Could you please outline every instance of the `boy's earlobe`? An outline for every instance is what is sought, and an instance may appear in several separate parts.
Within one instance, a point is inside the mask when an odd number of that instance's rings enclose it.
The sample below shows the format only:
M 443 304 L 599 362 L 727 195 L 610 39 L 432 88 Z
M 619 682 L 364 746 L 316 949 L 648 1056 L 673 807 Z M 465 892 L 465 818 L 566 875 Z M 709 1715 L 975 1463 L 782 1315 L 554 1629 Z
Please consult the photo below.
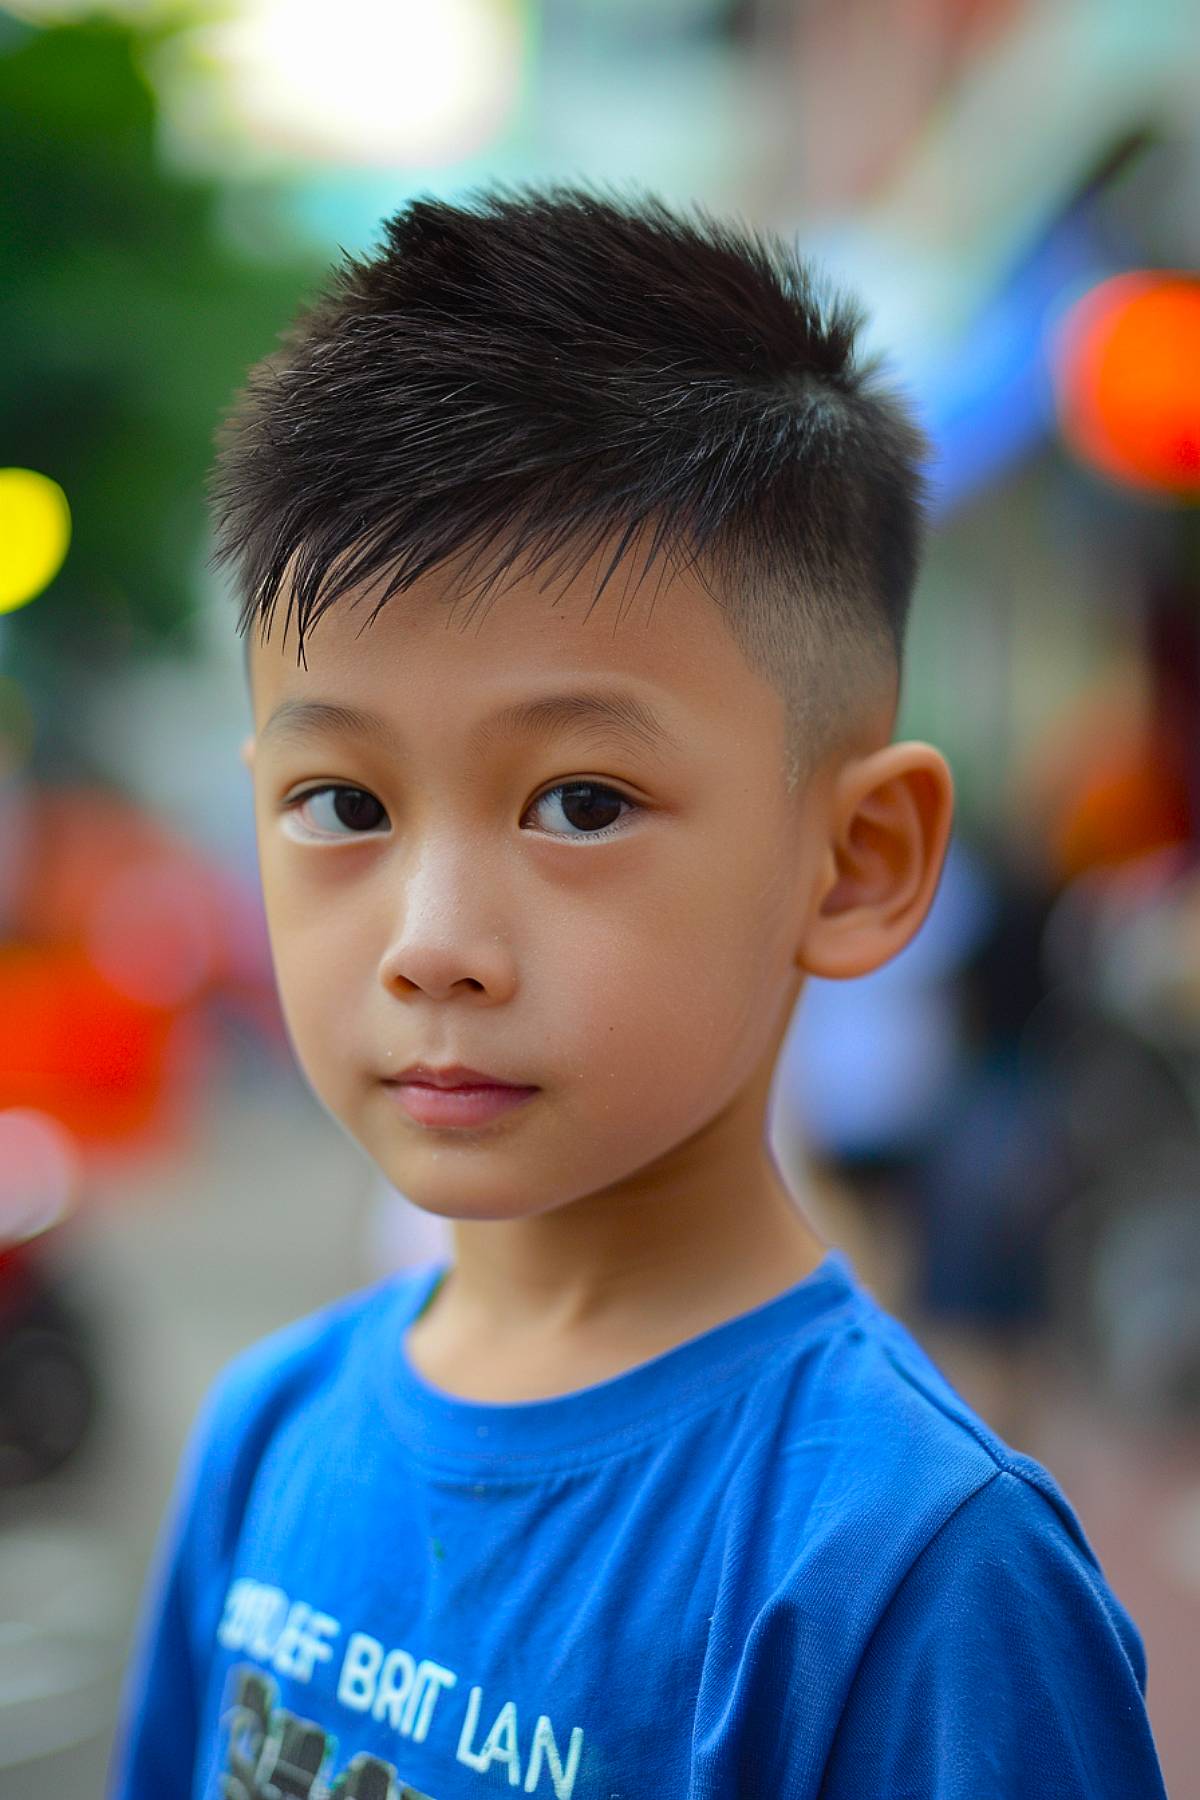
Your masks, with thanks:
M 931 745 L 913 741 L 891 745 L 845 766 L 830 799 L 827 848 L 803 941 L 796 951 L 796 964 L 808 973 L 829 979 L 846 979 L 872 972 L 894 958 L 915 935 L 930 908 L 939 881 L 953 820 L 953 778 L 944 757 Z
M 245 766 L 252 773 L 255 748 L 255 740 L 252 734 L 244 739 L 240 747 L 239 756 Z

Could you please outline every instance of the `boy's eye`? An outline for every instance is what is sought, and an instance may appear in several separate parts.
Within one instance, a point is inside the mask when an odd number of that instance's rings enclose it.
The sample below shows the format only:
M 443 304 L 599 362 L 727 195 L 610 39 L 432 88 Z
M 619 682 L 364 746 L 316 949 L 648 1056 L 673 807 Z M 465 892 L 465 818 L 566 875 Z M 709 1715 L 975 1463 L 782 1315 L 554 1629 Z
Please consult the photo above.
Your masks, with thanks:
M 286 802 L 286 810 L 300 817 L 303 837 L 335 839 L 372 834 L 388 818 L 382 806 L 368 791 L 346 784 L 327 784 L 305 791 Z M 631 811 L 639 810 L 638 804 L 607 785 L 589 781 L 571 781 L 549 788 L 532 803 L 530 814 L 540 809 L 565 821 L 571 830 L 558 834 L 549 826 L 550 834 L 572 837 L 604 837 L 616 834 L 622 808 Z
M 619 827 L 616 822 L 623 816 L 617 809 L 623 807 L 632 812 L 639 810 L 638 804 L 612 788 L 598 782 L 574 781 L 560 784 L 544 792 L 532 805 L 531 813 L 554 800 L 555 804 L 550 810 L 566 820 L 575 830 L 567 834 L 591 837 L 615 835 Z
M 327 784 L 296 795 L 286 803 L 286 811 L 297 813 L 303 828 L 301 835 L 308 837 L 340 837 L 362 835 L 373 831 L 387 817 L 381 804 L 365 790 L 349 785 Z

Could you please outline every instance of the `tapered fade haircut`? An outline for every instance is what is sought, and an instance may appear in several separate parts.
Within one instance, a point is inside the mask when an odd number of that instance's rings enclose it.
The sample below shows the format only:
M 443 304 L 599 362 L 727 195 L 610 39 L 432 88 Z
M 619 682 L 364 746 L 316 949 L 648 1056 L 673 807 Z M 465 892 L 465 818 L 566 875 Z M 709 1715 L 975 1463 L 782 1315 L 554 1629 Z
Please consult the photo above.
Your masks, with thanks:
M 859 719 L 865 699 L 897 685 L 923 527 L 926 441 L 879 361 L 855 353 L 865 314 L 777 235 L 715 218 L 698 207 L 683 215 L 655 199 L 556 186 L 485 189 L 457 203 L 420 197 L 383 222 L 383 246 L 360 259 L 349 255 L 248 377 L 220 427 L 210 486 L 216 565 L 230 565 L 242 600 L 238 631 L 267 637 L 282 593 L 303 665 L 305 636 L 326 608 L 351 592 L 379 608 L 443 563 L 456 574 L 447 597 L 470 596 L 463 626 L 511 581 L 533 577 L 548 591 L 574 579 L 602 551 L 593 605 L 625 564 L 618 620 L 648 573 L 695 571 L 752 668 L 774 683 L 786 702 L 788 791 Z

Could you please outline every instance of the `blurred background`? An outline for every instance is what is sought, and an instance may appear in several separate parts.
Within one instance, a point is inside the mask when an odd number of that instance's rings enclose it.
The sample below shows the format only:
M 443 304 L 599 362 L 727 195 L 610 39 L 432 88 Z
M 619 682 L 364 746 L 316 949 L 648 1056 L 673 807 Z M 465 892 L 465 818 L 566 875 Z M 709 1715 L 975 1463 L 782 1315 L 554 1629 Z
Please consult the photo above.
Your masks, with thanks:
M 1200 1578 L 1200 15 L 1186 0 L 407 0 L 224 0 L 223 5 L 19 3 L 0 9 L 0 967 L 0 1797 L 98 1796 L 134 1609 L 186 1429 L 216 1369 L 252 1338 L 389 1269 L 447 1253 L 446 1228 L 385 1186 L 302 1083 L 276 1008 L 259 896 L 250 787 L 236 751 L 249 720 L 232 594 L 208 571 L 202 484 L 217 415 L 333 259 L 374 242 L 380 219 L 419 190 L 452 196 L 490 178 L 631 182 L 784 230 L 869 303 L 868 347 L 887 348 L 936 445 L 935 532 L 914 612 L 900 732 L 941 746 L 959 784 L 956 835 L 933 912 L 903 956 L 865 980 L 809 984 L 781 1059 L 771 1126 L 778 1158 L 811 1215 L 991 1423 L 1060 1479 L 1148 1649 L 1150 1715 L 1173 1800 L 1200 1800 L 1200 1726 L 1193 1693 Z

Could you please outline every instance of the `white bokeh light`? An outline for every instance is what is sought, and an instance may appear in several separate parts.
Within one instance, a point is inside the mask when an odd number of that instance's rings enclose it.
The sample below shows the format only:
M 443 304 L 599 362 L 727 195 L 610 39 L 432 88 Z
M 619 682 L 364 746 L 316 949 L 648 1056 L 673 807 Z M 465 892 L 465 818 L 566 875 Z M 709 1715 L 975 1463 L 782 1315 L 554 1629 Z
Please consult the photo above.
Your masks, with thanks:
M 69 1133 L 56 1119 L 36 1108 L 14 1107 L 0 1109 L 0 1248 L 19 1244 L 52 1228 L 68 1215 L 78 1200 L 82 1182 L 81 1158 Z
M 245 129 L 279 149 L 360 164 L 428 163 L 468 156 L 493 139 L 506 122 L 521 86 L 523 0 L 337 0 L 248 0 L 241 16 L 203 31 L 204 54 L 221 68 L 228 102 Z

